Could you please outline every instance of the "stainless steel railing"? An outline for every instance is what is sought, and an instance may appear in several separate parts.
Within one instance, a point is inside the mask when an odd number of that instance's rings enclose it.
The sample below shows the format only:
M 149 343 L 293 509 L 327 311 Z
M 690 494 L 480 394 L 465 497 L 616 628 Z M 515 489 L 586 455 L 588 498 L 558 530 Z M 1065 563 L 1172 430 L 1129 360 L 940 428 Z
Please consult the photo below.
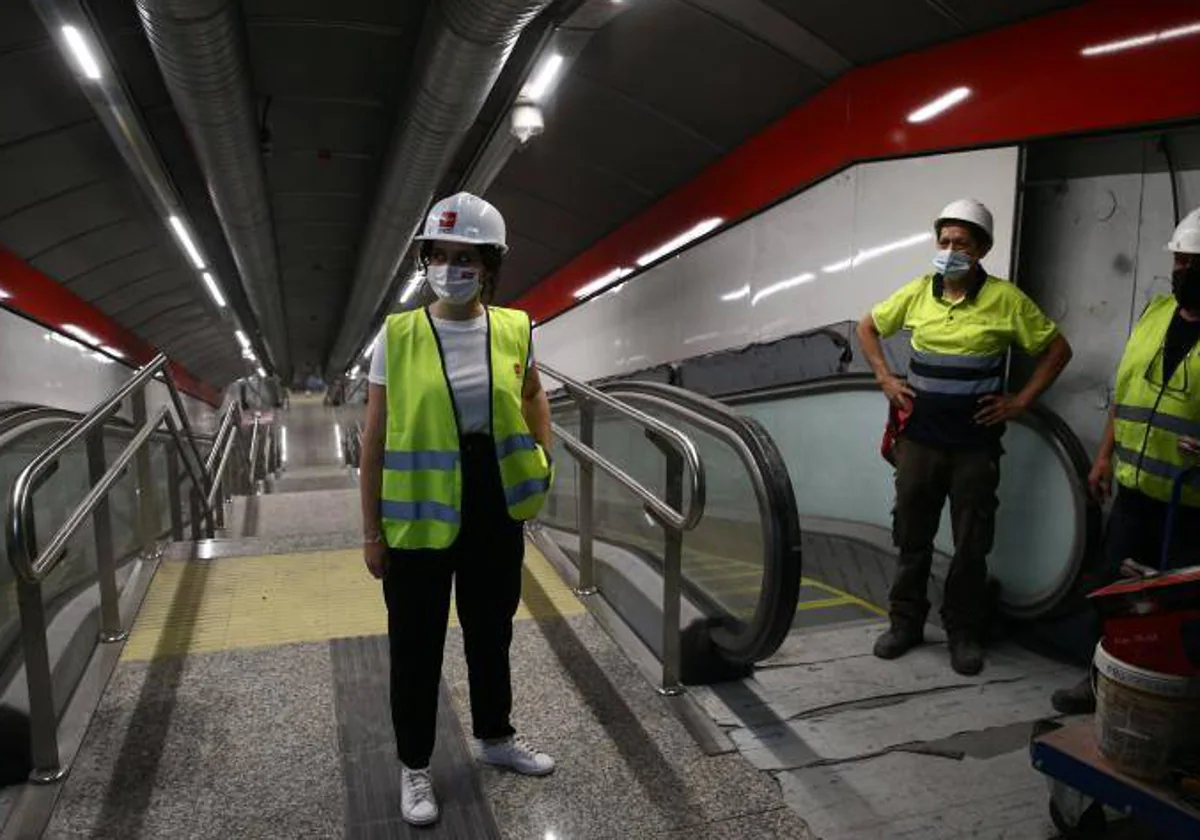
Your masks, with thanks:
M 579 579 L 576 594 L 585 597 L 596 594 L 594 543 L 594 503 L 595 469 L 599 468 L 643 502 L 646 511 L 665 531 L 662 619 L 662 684 L 658 690 L 662 695 L 673 696 L 683 693 L 681 682 L 681 645 L 682 549 L 684 532 L 695 528 L 703 516 L 706 490 L 704 466 L 695 443 L 681 431 L 598 390 L 539 363 L 538 371 L 562 384 L 564 392 L 578 405 L 580 437 L 575 437 L 554 423 L 553 432 L 579 464 L 578 518 L 579 526 Z M 666 457 L 665 500 L 659 497 L 593 448 L 596 410 L 599 405 L 642 427 L 650 440 Z M 687 506 L 683 505 L 685 478 L 688 483 Z
M 151 486 L 150 442 L 164 427 L 168 434 L 167 466 L 171 532 L 174 539 L 183 539 L 180 461 L 191 483 L 190 508 L 192 537 L 198 539 L 202 531 L 209 537 L 224 524 L 225 477 L 236 440 L 240 407 L 232 400 L 222 416 L 207 459 L 203 460 L 165 356 L 161 354 L 38 454 L 19 474 L 9 492 L 5 526 L 9 559 L 16 576 L 30 713 L 31 749 L 34 766 L 30 779 L 38 783 L 56 782 L 66 774 L 58 749 L 57 715 L 47 634 L 48 620 L 43 599 L 43 583 L 65 555 L 67 544 L 90 517 L 93 523 L 100 599 L 100 642 L 120 642 L 128 636 L 121 617 L 109 493 L 131 467 L 135 470 L 138 488 L 138 528 L 142 550 L 152 550 L 158 537 L 159 513 Z M 60 459 L 78 442 L 85 442 L 90 490 L 43 546 L 39 548 L 33 505 L 34 492 L 58 469 Z M 104 446 L 105 424 L 120 411 L 126 399 L 131 400 L 134 436 L 110 464 Z M 147 415 L 147 389 L 154 380 L 165 383 L 172 402 Z

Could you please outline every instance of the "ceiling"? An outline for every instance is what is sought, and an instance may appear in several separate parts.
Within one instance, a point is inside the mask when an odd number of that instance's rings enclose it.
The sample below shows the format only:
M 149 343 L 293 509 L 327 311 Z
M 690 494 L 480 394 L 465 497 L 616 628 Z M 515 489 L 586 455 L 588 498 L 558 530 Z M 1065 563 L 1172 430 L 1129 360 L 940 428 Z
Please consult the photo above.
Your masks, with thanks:
M 508 220 L 512 250 L 501 286 L 502 301 L 514 297 L 852 67 L 1065 6 L 1070 0 L 862 0 L 854 4 L 829 0 L 626 0 L 624 11 L 591 36 L 546 104 L 546 132 L 512 157 L 486 193 Z M 265 133 L 259 146 L 272 212 L 291 355 L 296 377 L 323 368 L 339 328 L 384 157 L 402 111 L 428 0 L 242 0 L 251 85 Z M 247 372 L 229 322 L 217 311 L 90 108 L 63 56 L 26 0 L 13 0 L 0 9 L 0 242 L 214 385 L 223 384 Z M 130 1 L 92 0 L 87 8 L 185 204 L 199 239 L 241 320 L 253 322 L 200 170 Z M 534 61 L 547 30 L 586 3 L 561 0 L 527 30 L 442 183 L 444 193 L 457 188 L 483 143 L 503 125 L 508 105 Z

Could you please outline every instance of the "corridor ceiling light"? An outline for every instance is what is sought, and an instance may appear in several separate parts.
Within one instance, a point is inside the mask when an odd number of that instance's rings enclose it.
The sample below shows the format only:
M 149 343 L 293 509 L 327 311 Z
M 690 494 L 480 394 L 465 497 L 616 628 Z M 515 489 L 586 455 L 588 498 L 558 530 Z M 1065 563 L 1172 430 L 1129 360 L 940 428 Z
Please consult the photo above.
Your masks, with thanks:
M 692 228 L 638 258 L 636 262 L 640 266 L 644 267 L 677 250 L 717 228 L 725 220 L 715 216 L 696 225 Z
M 282 462 L 286 463 L 288 459 L 287 448 L 287 427 L 282 425 L 280 429 L 281 457 Z
M 90 355 L 92 359 L 104 364 L 111 364 L 115 363 L 114 360 L 100 352 L 92 352 Z
M 250 343 L 246 335 L 242 330 L 239 329 L 235 331 L 235 336 L 239 344 L 243 350 L 250 350 Z
M 631 274 L 633 270 L 629 268 L 617 268 L 589 282 L 578 288 L 572 293 L 574 298 L 578 300 L 585 298 L 602 289 Z
M 732 302 L 743 299 L 749 296 L 751 292 L 750 284 L 746 284 L 741 287 L 729 293 L 721 295 L 721 300 L 727 302 Z
M 101 80 L 102 74 L 99 66 L 86 39 L 79 29 L 71 25 L 63 25 L 61 29 L 62 34 L 75 61 L 80 72 L 87 78 L 93 80 Z
M 226 305 L 226 301 L 210 272 L 203 272 L 202 277 L 211 296 L 219 308 L 224 308 Z
M 76 325 L 70 324 L 64 324 L 62 329 L 76 338 L 92 346 L 100 346 L 101 340 L 86 330 Z
M 122 359 L 126 358 L 125 353 L 110 346 L 105 345 L 101 345 L 100 350 L 115 358 Z
M 917 234 L 867 249 L 860 250 L 854 257 L 825 266 L 821 270 L 825 273 L 837 273 L 859 265 L 865 262 L 891 252 L 923 243 L 931 240 L 934 235 L 930 232 L 925 232 Z
M 1089 57 L 1103 55 L 1188 36 L 1200 34 L 1200 21 L 1182 26 L 1153 33 L 1149 33 L 1120 40 L 1086 47 L 1081 50 L 1081 55 Z
M 971 90 L 967 87 L 957 87 L 915 110 L 908 115 L 907 121 L 911 123 L 922 123 L 927 121 L 960 103 L 970 96 Z
M 12 297 L 12 294 L 6 290 L 0 287 L 0 300 L 8 299 Z
M 522 97 L 538 103 L 546 96 L 561 70 L 564 63 L 564 57 L 558 53 L 553 53 L 544 59 L 539 67 L 522 91 Z
M 354 365 L 349 372 L 349 378 L 354 379 L 358 377 L 360 373 L 360 368 L 358 365 Z
M 334 427 L 335 435 L 335 454 L 337 458 L 342 459 L 344 456 L 344 452 L 342 440 L 342 434 L 340 424 L 335 423 Z
M 257 373 L 259 377 L 265 379 L 267 375 L 266 372 L 262 366 L 257 366 Z
M 788 289 L 810 282 L 816 278 L 816 275 L 810 272 L 806 272 L 796 276 L 776 283 L 766 287 L 755 294 L 751 300 L 751 305 L 754 306 L 761 300 Z
M 194 267 L 198 270 L 205 270 L 205 264 L 188 231 L 178 216 L 172 215 L 168 220 L 171 227 L 193 263 Z
M 407 303 L 412 296 L 420 289 L 424 279 L 423 273 L 419 270 L 415 270 L 405 286 L 400 298 L 400 302 L 402 305 Z

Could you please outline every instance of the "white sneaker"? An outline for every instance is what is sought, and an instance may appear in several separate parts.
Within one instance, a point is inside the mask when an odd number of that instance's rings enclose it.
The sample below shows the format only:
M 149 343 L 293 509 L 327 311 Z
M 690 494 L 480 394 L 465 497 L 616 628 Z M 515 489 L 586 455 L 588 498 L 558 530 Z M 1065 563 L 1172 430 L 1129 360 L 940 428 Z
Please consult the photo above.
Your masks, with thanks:
M 555 762 L 550 756 L 535 749 L 519 735 L 494 743 L 481 742 L 482 761 L 490 765 L 509 768 L 523 775 L 544 776 L 552 773 L 555 768 Z
M 420 826 L 432 824 L 439 818 L 439 808 L 432 787 L 432 782 L 429 769 L 412 770 L 402 765 L 401 811 L 403 819 L 411 825 Z

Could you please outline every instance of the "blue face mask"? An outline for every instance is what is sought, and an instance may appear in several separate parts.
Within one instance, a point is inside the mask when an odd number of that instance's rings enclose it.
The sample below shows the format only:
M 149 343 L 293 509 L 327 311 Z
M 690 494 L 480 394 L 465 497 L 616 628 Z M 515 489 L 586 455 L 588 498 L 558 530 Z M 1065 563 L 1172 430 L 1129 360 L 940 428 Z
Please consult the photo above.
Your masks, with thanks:
M 968 272 L 971 267 L 971 258 L 964 252 L 947 249 L 938 251 L 933 260 L 935 271 L 945 277 L 958 277 Z

